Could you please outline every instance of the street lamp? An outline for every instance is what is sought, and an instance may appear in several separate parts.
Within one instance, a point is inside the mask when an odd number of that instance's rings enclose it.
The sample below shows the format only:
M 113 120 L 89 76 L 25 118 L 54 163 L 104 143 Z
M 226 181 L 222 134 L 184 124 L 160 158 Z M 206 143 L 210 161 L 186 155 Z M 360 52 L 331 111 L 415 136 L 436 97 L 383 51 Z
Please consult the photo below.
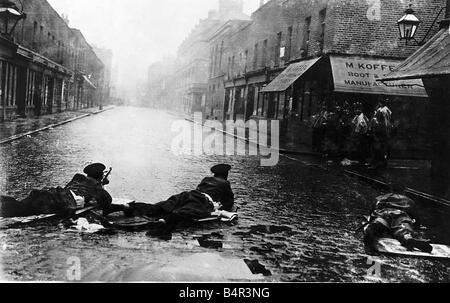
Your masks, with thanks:
M 16 4 L 8 0 L 0 0 L 0 34 L 8 40 L 12 40 L 12 35 L 19 21 L 26 18 L 26 14 L 21 9 L 20 11 Z
M 415 34 L 416 34 L 418 27 L 421 22 L 414 14 L 414 10 L 411 8 L 412 4 L 410 4 L 408 9 L 406 9 L 405 14 L 401 19 L 397 22 L 400 33 L 400 38 L 406 40 L 406 43 L 410 40 L 414 39 Z

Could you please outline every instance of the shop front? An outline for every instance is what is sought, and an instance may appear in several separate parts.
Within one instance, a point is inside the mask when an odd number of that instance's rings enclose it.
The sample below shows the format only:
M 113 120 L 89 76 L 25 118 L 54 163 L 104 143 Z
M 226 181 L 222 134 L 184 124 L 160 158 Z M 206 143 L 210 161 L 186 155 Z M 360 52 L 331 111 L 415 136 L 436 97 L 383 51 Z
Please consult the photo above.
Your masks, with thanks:
M 327 153 L 346 154 L 352 149 L 350 137 L 352 133 L 352 121 L 356 114 L 356 109 L 360 108 L 369 119 L 372 117 L 377 105 L 381 101 L 388 101 L 388 107 L 392 110 L 394 123 L 393 139 L 391 144 L 394 157 L 411 158 L 428 158 L 430 145 L 427 136 L 428 122 L 424 118 L 429 105 L 428 97 L 421 80 L 412 80 L 398 81 L 385 84 L 377 80 L 392 71 L 402 61 L 383 58 L 369 58 L 354 56 L 332 55 L 298 62 L 292 64 L 263 90 L 267 104 L 267 110 L 263 111 L 266 117 L 271 117 L 281 120 L 285 126 L 283 135 L 296 143 L 309 145 L 318 151 Z M 325 111 L 335 118 L 334 125 L 330 128 L 329 135 L 317 140 L 314 135 L 315 120 Z

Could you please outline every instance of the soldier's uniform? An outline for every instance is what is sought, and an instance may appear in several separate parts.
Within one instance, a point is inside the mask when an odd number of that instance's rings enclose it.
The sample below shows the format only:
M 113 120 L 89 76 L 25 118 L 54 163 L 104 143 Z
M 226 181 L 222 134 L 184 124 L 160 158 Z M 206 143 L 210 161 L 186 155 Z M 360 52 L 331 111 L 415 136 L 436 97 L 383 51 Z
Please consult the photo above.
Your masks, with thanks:
M 112 198 L 108 192 L 104 189 L 102 183 L 98 180 L 91 177 L 79 174 L 76 174 L 70 182 L 66 185 L 65 189 L 72 191 L 75 195 L 80 196 L 84 198 L 85 203 L 90 204 L 96 204 L 102 208 L 106 208 L 110 206 L 112 202 Z
M 60 187 L 54 188 L 45 188 L 41 190 L 32 190 L 28 197 L 20 201 L 13 198 L 4 196 L 1 197 L 0 214 L 1 217 L 21 217 L 44 214 L 57 214 L 71 216 L 79 206 L 75 198 L 79 196 L 83 198 L 86 205 L 97 205 L 104 209 L 111 207 L 112 199 L 108 192 L 104 189 L 101 180 L 103 176 L 103 172 L 106 167 L 102 164 L 97 163 L 87 166 L 83 171 L 88 175 L 86 176 L 77 173 L 64 189 Z
M 411 248 L 415 247 L 425 251 L 431 252 L 432 248 L 428 240 L 422 240 L 416 230 L 416 226 L 420 225 L 417 209 L 414 201 L 406 196 L 398 193 L 390 193 L 377 198 L 377 202 L 372 212 L 367 225 L 364 230 L 365 235 L 364 240 L 367 245 L 373 245 L 374 241 L 378 238 L 386 236 L 395 238 L 404 246 Z
M 155 204 L 137 203 L 132 203 L 126 212 L 129 216 L 144 215 L 164 219 L 165 222 L 172 225 L 182 222 L 192 222 L 193 220 L 207 218 L 215 211 L 214 202 L 220 203 L 223 210 L 232 211 L 234 204 L 234 195 L 231 189 L 230 183 L 226 179 L 231 166 L 225 165 L 218 165 L 211 169 L 215 176 L 203 179 L 196 190 L 184 192 L 180 194 L 172 196 L 167 200 Z
M 231 188 L 230 182 L 222 178 L 216 177 L 205 177 L 202 181 L 197 188 L 197 190 L 210 196 L 212 200 L 221 204 L 222 206 L 220 210 L 233 211 L 234 203 L 234 194 Z

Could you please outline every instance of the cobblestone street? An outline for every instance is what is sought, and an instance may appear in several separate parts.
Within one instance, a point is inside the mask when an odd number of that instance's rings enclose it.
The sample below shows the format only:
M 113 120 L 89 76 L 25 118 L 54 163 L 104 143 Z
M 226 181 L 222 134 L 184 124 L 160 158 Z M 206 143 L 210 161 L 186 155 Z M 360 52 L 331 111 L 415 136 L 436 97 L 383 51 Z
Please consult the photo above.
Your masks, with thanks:
M 361 222 L 361 217 L 368 214 L 375 197 L 382 193 L 332 167 L 327 170 L 304 164 L 305 159 L 281 156 L 279 164 L 273 167 L 260 167 L 260 158 L 255 156 L 238 156 L 174 155 L 170 148 L 174 135 L 170 130 L 177 117 L 151 109 L 122 107 L 89 117 L 0 146 L 0 192 L 22 199 L 34 188 L 64 185 L 87 164 L 100 161 L 114 168 L 107 189 L 113 197 L 134 199 L 138 201 L 155 203 L 182 191 L 194 189 L 215 163 L 226 162 L 234 166 L 229 176 L 239 208 L 239 221 L 233 225 L 213 223 L 175 231 L 172 240 L 166 241 L 146 236 L 145 232 L 119 232 L 114 235 L 87 235 L 71 232 L 61 226 L 36 225 L 21 229 L 0 230 L 0 250 L 3 279 L 17 281 L 40 280 L 66 280 L 67 260 L 71 257 L 80 258 L 82 267 L 82 280 L 121 280 L 125 272 L 156 265 L 166 266 L 178 258 L 189 258 L 200 254 L 247 260 L 247 264 L 255 264 L 255 278 L 266 281 L 423 282 L 449 282 L 448 261 L 378 256 L 372 258 L 381 263 L 381 277 L 370 276 L 367 271 L 371 266 L 359 234 L 354 234 Z M 424 225 L 428 226 L 426 233 L 435 243 L 450 244 L 448 214 L 447 210 L 423 206 Z M 221 280 L 240 279 L 227 276 Z

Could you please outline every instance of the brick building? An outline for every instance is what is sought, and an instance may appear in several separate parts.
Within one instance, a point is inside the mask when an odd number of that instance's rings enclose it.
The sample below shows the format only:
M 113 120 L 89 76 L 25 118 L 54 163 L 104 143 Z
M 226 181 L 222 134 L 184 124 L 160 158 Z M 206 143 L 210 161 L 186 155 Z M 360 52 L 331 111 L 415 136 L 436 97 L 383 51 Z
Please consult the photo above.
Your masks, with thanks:
M 98 58 L 80 31 L 69 27 L 68 21 L 64 19 L 44 0 L 21 0 L 13 3 L 26 14 L 26 18 L 19 21 L 11 37 L 0 37 L 1 93 L 1 119 L 10 119 L 35 115 L 49 114 L 69 109 L 93 106 L 98 94 L 97 87 L 102 84 L 103 64 Z
M 426 138 L 427 122 L 420 118 L 428 106 L 428 97 L 420 81 L 408 81 L 385 85 L 375 81 L 393 69 L 418 48 L 399 39 L 396 24 L 403 14 L 409 3 L 399 0 L 270 0 L 254 12 L 250 23 L 232 26 L 225 24 L 210 38 L 211 67 L 220 67 L 209 75 L 207 105 L 203 109 L 206 115 L 216 119 L 281 119 L 284 135 L 299 143 L 312 144 L 311 119 L 323 106 L 340 107 L 358 102 L 362 103 L 366 115 L 371 116 L 377 101 L 388 98 L 396 119 L 398 133 L 394 145 L 397 155 L 419 157 L 426 155 L 428 143 Z M 412 4 L 420 20 L 424 21 L 416 35 L 420 38 L 425 37 L 429 29 L 432 34 L 440 28 L 433 22 L 444 5 L 444 0 L 414 0 Z M 219 56 L 213 55 L 219 44 L 225 46 Z

